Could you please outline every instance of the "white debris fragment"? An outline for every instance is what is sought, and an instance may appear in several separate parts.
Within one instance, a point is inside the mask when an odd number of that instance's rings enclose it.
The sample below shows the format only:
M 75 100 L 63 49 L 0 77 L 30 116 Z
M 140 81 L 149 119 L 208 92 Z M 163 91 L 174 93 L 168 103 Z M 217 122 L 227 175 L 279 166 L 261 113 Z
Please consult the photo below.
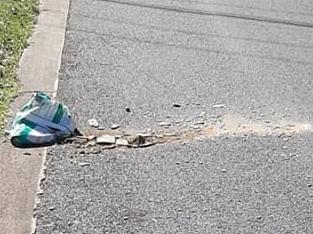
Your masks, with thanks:
M 117 139 L 116 141 L 116 145 L 123 146 L 129 146 L 129 142 L 125 139 Z
M 115 130 L 113 129 L 117 129 L 121 126 L 117 124 L 113 124 L 112 126 L 111 124 L 111 129 Z
M 97 137 L 93 135 L 89 135 L 91 136 L 87 136 L 87 138 L 89 141 L 95 139 Z
M 190 128 L 197 130 L 197 129 L 201 129 L 201 126 L 197 125 L 191 125 Z
M 169 122 L 161 122 L 157 124 L 161 125 L 159 126 L 166 127 L 171 126 L 171 123 Z
M 225 106 L 225 104 L 217 104 L 212 106 L 214 107 L 212 108 L 224 108 Z
M 150 132 L 139 132 L 138 134 L 143 137 L 151 137 L 152 135 L 152 133 Z
M 98 144 L 115 144 L 116 140 L 115 136 L 108 135 L 104 135 L 100 137 L 97 137 L 96 142 Z
M 89 119 L 88 122 L 91 127 L 93 127 L 98 128 L 99 126 L 99 124 L 97 120 L 95 119 Z

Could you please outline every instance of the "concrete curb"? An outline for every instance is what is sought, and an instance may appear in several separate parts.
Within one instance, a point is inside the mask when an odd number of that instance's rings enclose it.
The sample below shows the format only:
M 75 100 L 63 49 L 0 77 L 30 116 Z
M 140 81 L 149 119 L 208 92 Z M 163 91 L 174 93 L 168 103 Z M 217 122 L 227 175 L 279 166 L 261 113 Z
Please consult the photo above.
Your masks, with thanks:
M 21 89 L 21 93 L 11 105 L 11 111 L 16 112 L 30 97 L 32 91 L 44 91 L 56 96 L 58 81 L 58 72 L 60 67 L 64 41 L 67 18 L 70 0 L 41 0 L 40 5 L 40 12 L 37 25 L 29 41 L 30 45 L 23 53 L 18 70 L 18 77 L 22 85 Z M 0 166 L 0 223 L 1 233 L 13 234 L 27 234 L 35 232 L 35 219 L 33 215 L 34 204 L 39 202 L 36 195 L 40 189 L 39 186 L 41 181 L 44 177 L 44 166 L 46 154 L 46 149 L 33 149 L 25 150 L 13 148 L 8 142 L 1 143 Z

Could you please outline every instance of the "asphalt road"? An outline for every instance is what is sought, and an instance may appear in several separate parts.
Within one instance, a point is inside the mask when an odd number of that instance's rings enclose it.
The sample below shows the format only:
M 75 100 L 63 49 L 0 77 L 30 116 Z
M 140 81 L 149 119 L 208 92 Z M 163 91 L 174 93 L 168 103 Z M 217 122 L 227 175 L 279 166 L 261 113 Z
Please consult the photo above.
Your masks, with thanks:
M 203 121 L 206 125 L 215 124 L 224 133 L 205 139 L 187 139 L 185 144 L 176 143 L 159 145 L 142 149 L 117 149 L 95 152 L 68 145 L 51 147 L 48 152 L 46 166 L 46 180 L 41 184 L 44 191 L 37 214 L 37 233 L 276 233 L 312 233 L 313 223 L 313 162 L 312 158 L 313 84 L 313 3 L 309 1 L 208 1 L 134 1 L 72 0 L 67 29 L 60 79 L 58 98 L 70 107 L 80 129 L 88 128 L 88 119 L 96 118 L 103 127 L 107 128 L 116 123 L 123 129 L 132 129 L 136 131 L 161 129 L 159 121 L 171 122 L 171 130 L 192 128 L 195 122 Z M 282 130 L 278 135 L 274 130 L 288 125 L 293 131 Z M 173 103 L 178 103 L 182 107 L 173 107 Z M 131 114 L 124 109 L 130 108 Z

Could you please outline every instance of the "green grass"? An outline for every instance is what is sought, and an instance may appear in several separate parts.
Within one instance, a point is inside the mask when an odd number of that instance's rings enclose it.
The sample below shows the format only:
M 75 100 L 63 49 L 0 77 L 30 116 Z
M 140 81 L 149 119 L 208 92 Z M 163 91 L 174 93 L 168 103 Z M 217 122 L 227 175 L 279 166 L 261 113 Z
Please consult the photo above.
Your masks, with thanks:
M 0 131 L 5 125 L 5 118 L 10 102 L 17 93 L 19 86 L 16 77 L 16 68 L 23 50 L 27 45 L 27 40 L 31 34 L 34 22 L 38 13 L 38 0 L 0 0 Z

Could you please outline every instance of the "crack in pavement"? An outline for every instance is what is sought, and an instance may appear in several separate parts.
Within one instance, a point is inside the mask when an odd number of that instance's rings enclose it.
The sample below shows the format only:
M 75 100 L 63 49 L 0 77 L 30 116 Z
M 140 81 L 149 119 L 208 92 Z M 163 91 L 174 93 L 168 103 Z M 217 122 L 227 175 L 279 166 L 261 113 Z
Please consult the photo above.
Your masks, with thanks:
M 207 11 L 196 9 L 190 9 L 182 7 L 176 7 L 168 5 L 154 4 L 139 2 L 128 0 L 99 0 L 97 1 L 107 2 L 132 6 L 144 8 L 147 8 L 159 10 L 163 10 L 181 13 L 193 14 L 211 16 L 216 16 L 243 20 L 247 20 L 268 23 L 286 25 L 293 26 L 309 28 L 313 28 L 313 24 L 308 22 L 300 21 L 294 21 L 282 19 L 277 19 L 269 17 L 259 16 L 253 16 L 233 13 L 229 13 L 217 11 Z

